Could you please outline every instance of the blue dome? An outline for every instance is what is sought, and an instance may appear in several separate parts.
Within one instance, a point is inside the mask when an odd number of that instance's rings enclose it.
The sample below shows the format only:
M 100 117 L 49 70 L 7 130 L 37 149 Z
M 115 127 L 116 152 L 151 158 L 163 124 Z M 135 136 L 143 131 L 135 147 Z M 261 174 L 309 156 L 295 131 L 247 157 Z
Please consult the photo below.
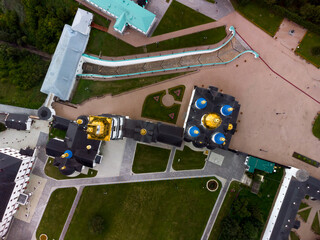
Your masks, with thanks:
M 69 155 L 64 158 L 70 159 L 71 158 L 73 154 L 72 151 L 68 150 L 67 149 L 64 153 L 64 154 L 68 154 Z
M 229 105 L 223 105 L 225 106 L 221 107 L 221 111 L 220 109 L 221 114 L 225 116 L 229 116 L 233 111 L 233 108 Z
M 191 137 L 198 137 L 200 135 L 200 131 L 198 127 L 194 126 L 193 126 L 189 128 L 188 133 Z
M 215 143 L 220 145 L 224 143 L 225 141 L 225 135 L 219 132 L 217 133 L 215 133 L 212 137 L 212 141 L 215 142 Z
M 202 98 L 200 98 L 195 102 L 195 106 L 199 109 L 203 109 L 207 106 L 207 102 L 206 99 Z

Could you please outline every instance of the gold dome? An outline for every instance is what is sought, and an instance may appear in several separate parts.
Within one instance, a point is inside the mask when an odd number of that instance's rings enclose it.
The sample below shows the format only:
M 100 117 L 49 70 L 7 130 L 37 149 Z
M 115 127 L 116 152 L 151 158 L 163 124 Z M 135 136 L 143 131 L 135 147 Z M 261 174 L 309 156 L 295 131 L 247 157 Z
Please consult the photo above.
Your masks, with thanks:
M 222 121 L 221 117 L 218 114 L 214 113 L 210 113 L 205 115 L 204 115 L 202 119 L 202 122 L 205 127 L 211 129 L 215 129 L 219 127 L 221 125 Z
M 143 128 L 140 130 L 140 134 L 142 135 L 146 135 L 147 134 L 147 130 Z
M 230 123 L 229 122 L 228 129 L 228 130 L 232 130 L 233 129 L 233 125 Z

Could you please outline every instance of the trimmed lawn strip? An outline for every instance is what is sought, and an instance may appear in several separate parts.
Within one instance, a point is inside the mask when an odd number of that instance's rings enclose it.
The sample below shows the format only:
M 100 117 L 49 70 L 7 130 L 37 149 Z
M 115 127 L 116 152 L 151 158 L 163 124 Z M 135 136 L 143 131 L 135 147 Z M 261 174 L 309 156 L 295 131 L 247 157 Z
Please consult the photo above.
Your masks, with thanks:
M 319 114 L 316 119 L 312 129 L 312 131 L 314 135 L 315 136 L 320 139 L 320 114 Z
M 155 36 L 171 32 L 177 31 L 183 29 L 188 28 L 207 23 L 208 23 L 216 21 L 186 6 L 180 3 L 175 0 L 173 0 L 173 1 L 158 25 L 152 36 Z
M 304 222 L 307 222 L 307 220 L 311 210 L 311 208 L 305 210 L 297 213 L 300 215 Z
M 187 35 L 180 37 L 174 38 L 156 43 L 151 44 L 144 47 L 134 47 L 108 33 L 106 33 L 96 29 L 92 29 L 91 32 L 89 41 L 86 50 L 87 53 L 92 54 L 99 55 L 100 53 L 105 56 L 115 57 L 124 56 L 147 53 L 185 48 L 192 47 L 208 45 L 217 43 L 224 39 L 226 36 L 225 26 L 215 28 Z
M 181 73 L 176 73 L 157 76 L 144 77 L 131 79 L 110 81 L 97 81 L 82 79 L 80 79 L 78 84 L 77 89 L 73 97 L 71 102 L 75 104 L 79 104 L 84 101 L 93 97 L 102 96 L 106 94 L 116 95 L 125 92 L 136 89 L 153 84 L 172 78 L 186 74 L 187 72 Z
M 260 210 L 264 224 L 265 225 L 275 197 L 281 181 L 283 174 L 283 169 L 278 169 L 276 173 L 268 174 L 264 172 L 255 170 L 255 174 L 260 173 L 258 174 L 264 175 L 264 181 L 261 185 L 258 195 L 251 193 L 251 188 L 238 182 L 233 181 L 231 183 L 224 201 L 218 215 L 210 235 L 209 240 L 218 240 L 222 231 L 223 226 L 222 222 L 231 212 L 232 205 L 235 200 L 240 197 L 248 201 L 249 205 L 253 205 Z M 262 227 L 259 232 L 257 240 L 260 239 L 260 235 L 264 232 Z
M 136 147 L 136 149 L 132 170 L 135 174 L 136 173 L 162 172 L 165 171 L 169 158 L 171 150 L 161 148 L 138 143 Z
M 61 233 L 68 216 L 70 210 L 72 206 L 74 200 L 77 193 L 77 189 L 73 187 L 74 188 L 66 188 L 58 189 L 53 192 L 52 193 L 41 220 L 36 233 L 37 240 L 41 234 L 46 234 L 50 240 L 53 239 L 59 239 Z
M 221 188 L 221 182 L 219 181 L 219 189 L 215 192 L 211 192 L 206 189 L 206 182 L 214 177 L 208 178 L 199 178 L 133 183 L 103 185 L 95 186 L 85 187 L 65 238 L 67 240 L 71 240 L 75 239 L 79 240 L 96 239 L 94 240 L 111 239 L 144 240 L 155 239 L 159 240 L 178 239 L 200 239 L 217 198 Z M 104 219 L 103 230 L 101 234 L 95 234 L 89 231 L 91 223 L 91 219 L 98 214 Z
M 184 170 L 201 169 L 204 167 L 207 156 L 202 153 L 204 152 L 198 152 L 193 150 L 186 146 L 185 145 L 183 151 L 177 150 L 176 151 L 172 167 L 173 167 L 174 170 Z
M 69 177 L 60 173 L 59 169 L 53 165 L 54 158 L 48 158 L 46 165 L 44 170 L 46 175 L 53 178 L 57 180 L 73 179 L 82 178 L 87 178 L 94 177 L 96 176 L 98 171 L 93 169 L 89 169 L 88 171 L 88 175 L 80 173 L 78 176 L 74 177 Z
M 170 107 L 167 107 L 162 104 L 162 99 L 166 92 L 165 90 L 158 92 L 148 95 L 145 100 L 142 108 L 142 112 L 141 116 L 147 118 L 175 124 L 177 120 L 179 112 L 181 105 L 179 104 L 174 104 Z M 168 115 L 173 113 L 174 115 L 172 119 L 170 116 Z M 153 98 L 156 98 L 159 97 L 158 101 L 157 101 Z
M 276 34 L 283 19 L 283 17 L 278 16 L 273 13 L 266 7 L 262 4 L 254 1 L 250 1 L 245 5 L 238 4 L 237 0 L 231 0 L 232 3 L 235 9 L 242 15 L 250 21 L 259 27 L 267 33 L 273 37 Z
M 302 201 L 299 207 L 299 211 L 301 209 L 307 208 L 305 207 L 309 207 L 309 205 L 303 202 Z
M 184 85 L 181 85 L 171 88 L 168 89 L 168 93 L 174 97 L 175 101 L 177 101 L 182 102 L 182 101 L 184 94 L 185 90 L 185 86 Z M 180 90 L 180 92 L 179 96 L 174 92 L 178 90 Z
M 64 140 L 66 135 L 66 131 L 61 130 L 56 128 L 50 128 L 49 137 L 49 139 L 56 138 L 58 138 Z
M 320 225 L 318 216 L 318 212 L 317 212 L 313 221 L 312 225 L 312 229 L 316 234 L 320 235 Z
M 314 56 L 311 52 L 312 48 L 317 46 L 320 47 L 320 35 L 308 31 L 299 45 L 299 48 L 296 48 L 295 52 L 305 59 L 309 62 L 316 66 L 318 68 L 320 68 L 320 55 L 316 56 Z M 318 136 L 320 136 L 320 129 L 318 132 Z
M 291 240 L 300 240 L 300 239 L 296 234 L 296 233 L 292 231 L 291 230 L 290 235 Z

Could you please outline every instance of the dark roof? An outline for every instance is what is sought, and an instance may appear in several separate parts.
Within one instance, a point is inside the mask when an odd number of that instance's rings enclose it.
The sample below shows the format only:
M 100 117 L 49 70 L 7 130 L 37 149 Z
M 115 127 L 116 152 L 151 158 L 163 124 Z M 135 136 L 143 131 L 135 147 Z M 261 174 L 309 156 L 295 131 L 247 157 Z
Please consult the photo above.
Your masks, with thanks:
M 291 181 L 289 185 L 275 224 L 271 235 L 270 239 L 275 240 L 287 240 L 292 228 L 296 226 L 297 228 L 297 224 L 295 220 L 301 201 L 305 198 L 306 194 L 320 201 L 320 192 L 316 192 L 320 190 L 320 180 L 310 177 L 307 181 L 303 182 L 298 181 L 296 178 L 292 177 Z
M 0 218 L 1 220 L 8 204 L 10 197 L 15 186 L 15 182 L 14 181 L 16 177 L 18 171 L 22 162 L 20 159 L 7 155 L 3 153 L 0 153 L 0 206 Z
M 53 115 L 52 127 L 55 128 L 62 130 L 65 130 L 65 132 L 68 128 L 69 124 L 71 121 L 69 120 L 55 115 L 54 117 Z
M 47 155 L 55 157 L 61 156 L 65 151 L 66 149 L 67 151 L 66 145 L 64 141 L 62 141 L 55 139 L 50 139 L 47 144 L 46 147 L 46 151 Z
M 123 127 L 123 137 L 131 138 L 137 141 L 142 142 L 148 143 L 155 142 L 160 142 L 171 145 L 177 146 L 181 146 L 183 139 L 183 133 L 184 129 L 182 128 L 158 122 L 159 123 L 154 123 L 146 121 L 141 120 L 137 120 L 125 119 Z M 144 135 L 140 134 L 141 129 L 146 129 L 147 133 Z
M 48 120 L 52 115 L 52 114 L 50 109 L 44 106 L 43 106 L 39 108 L 37 113 L 39 118 L 42 120 Z
M 208 89 L 204 88 L 195 87 L 194 97 L 191 101 L 191 105 L 185 129 L 184 140 L 188 142 L 192 142 L 194 146 L 201 148 L 206 147 L 209 149 L 213 149 L 217 147 L 224 149 L 228 149 L 232 136 L 236 130 L 237 124 L 237 120 L 240 110 L 240 106 L 233 96 L 219 92 L 217 88 L 210 86 Z M 213 130 L 205 128 L 202 124 L 201 120 L 204 115 L 210 113 L 215 113 L 219 115 L 222 120 L 222 124 L 217 128 Z M 224 133 L 226 141 L 225 141 L 226 145 L 221 145 L 214 143 L 211 139 L 212 135 L 217 132 Z M 230 105 L 234 109 L 231 115 L 227 116 L 223 116 L 220 112 L 221 107 L 225 105 Z M 189 136 L 188 131 L 191 126 L 197 126 L 200 131 L 200 135 L 197 137 L 193 137 Z M 204 98 L 207 102 L 207 106 L 203 109 L 199 109 L 195 107 L 195 102 L 200 98 Z M 233 125 L 233 129 L 231 131 L 227 131 L 229 123 Z
M 28 120 L 29 116 L 25 114 L 8 114 L 8 115 L 5 122 L 7 128 L 10 128 L 18 130 L 26 130 L 27 126 L 26 124 Z
M 182 145 L 184 129 L 180 127 L 177 127 L 165 124 L 159 123 L 158 124 L 158 132 L 157 141 L 167 144 L 172 145 L 179 147 Z
M 46 151 L 47 155 L 51 156 L 56 157 L 55 161 L 60 170 L 60 172 L 66 175 L 70 175 L 75 171 L 81 171 L 82 166 L 93 167 L 95 160 L 101 141 L 87 139 L 87 134 L 85 129 L 77 124 L 69 121 L 66 136 L 64 141 L 60 141 L 56 139 L 50 139 L 46 146 Z M 72 158 L 63 160 L 64 159 L 59 157 L 67 150 L 71 150 L 73 154 Z M 88 151 L 86 148 L 87 145 L 91 145 L 91 149 Z M 63 163 L 62 162 L 69 164 L 59 166 Z M 64 166 L 67 167 L 64 169 L 60 169 Z
M 28 156 L 32 157 L 34 152 L 34 149 L 32 149 L 29 147 L 25 148 L 27 149 L 20 149 L 19 153 L 22 155 Z

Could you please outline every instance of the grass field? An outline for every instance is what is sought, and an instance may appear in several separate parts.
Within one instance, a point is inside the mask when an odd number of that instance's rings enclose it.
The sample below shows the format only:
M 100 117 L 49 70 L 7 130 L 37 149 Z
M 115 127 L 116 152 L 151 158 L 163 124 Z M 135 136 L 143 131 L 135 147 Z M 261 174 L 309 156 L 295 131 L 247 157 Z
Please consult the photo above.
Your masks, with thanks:
M 171 88 L 168 89 L 168 93 L 174 97 L 175 101 L 177 101 L 182 102 L 182 101 L 184 94 L 185 90 L 185 86 L 184 85 L 181 85 Z
M 65 240 L 84 240 L 91 239 L 100 240 L 104 239 L 113 240 L 147 240 L 154 239 L 158 240 L 179 239 L 200 239 L 205 227 L 211 211 L 214 205 L 220 191 L 220 187 L 216 192 L 211 192 L 206 189 L 206 183 L 210 178 L 193 178 L 195 179 L 174 180 L 123 184 L 116 184 L 85 187 L 66 236 Z M 95 234 L 89 231 L 91 219 L 98 214 L 104 219 L 103 230 L 100 234 Z
M 210 235 L 209 240 L 218 240 L 221 233 L 222 226 L 221 224 L 222 220 L 230 214 L 231 207 L 233 203 L 237 197 L 242 197 L 246 199 L 250 205 L 256 206 L 262 214 L 264 225 L 266 222 L 270 211 L 279 186 L 283 175 L 283 169 L 278 169 L 277 173 L 268 174 L 258 171 L 259 174 L 265 175 L 264 180 L 262 184 L 258 195 L 251 193 L 250 188 L 238 182 L 233 181 L 230 185 L 226 196 L 220 210 L 213 228 Z M 263 229 L 261 229 L 259 233 L 257 240 L 259 239 Z
M 164 106 L 162 103 L 162 99 L 165 94 L 166 96 L 166 91 L 164 90 L 159 92 L 158 92 L 148 95 L 145 100 L 143 105 L 142 110 L 141 116 L 147 118 L 175 124 L 177 120 L 181 105 L 179 104 L 173 104 L 172 106 L 168 107 Z M 174 114 L 174 116 L 170 117 L 170 114 Z M 159 100 L 154 100 L 157 99 Z
M 36 234 L 37 240 L 41 234 L 46 234 L 50 240 L 55 239 L 59 239 L 61 233 L 66 220 L 74 200 L 77 192 L 76 188 L 65 188 L 61 189 L 57 189 L 52 193 L 43 215 L 40 223 L 37 230 Z
M 249 3 L 243 6 L 243 5 L 238 4 L 236 0 L 231 0 L 232 3 L 234 7 L 239 13 L 259 27 L 270 35 L 273 36 L 275 35 L 283 19 L 284 18 L 273 14 L 269 9 L 255 1 L 249 1 Z
M 96 29 L 92 29 L 88 45 L 86 49 L 87 53 L 99 55 L 100 53 L 105 56 L 115 57 L 147 53 L 185 48 L 199 46 L 214 44 L 219 42 L 225 38 L 226 36 L 225 26 L 220 27 L 180 37 L 167 40 L 161 42 L 148 45 L 144 47 L 134 47 L 115 37 L 107 33 L 100 31 Z
M 318 212 L 317 212 L 313 221 L 312 225 L 312 229 L 316 234 L 320 235 L 320 225 L 318 216 Z
M 185 146 L 184 147 L 183 151 L 177 150 L 176 151 L 172 167 L 173 167 L 174 170 L 186 170 L 197 169 L 201 169 L 204 167 L 207 156 L 202 153 L 204 152 L 198 152 L 191 150 L 189 147 Z
M 317 67 L 320 68 L 320 55 L 316 56 L 312 55 L 311 50 L 314 47 L 320 47 L 320 35 L 311 32 L 307 32 L 307 33 L 301 42 L 298 49 L 297 47 L 295 51 L 295 52 Z M 320 129 L 319 131 L 319 136 L 320 134 Z
M 309 207 L 309 205 L 303 202 L 302 201 L 299 207 L 299 210 L 304 208 Z
M 77 89 L 73 97 L 71 103 L 78 104 L 90 98 L 98 96 L 102 96 L 106 94 L 110 94 L 115 95 L 128 91 L 146 86 L 166 80 L 172 78 L 183 75 L 187 73 L 172 73 L 174 74 L 169 74 L 156 76 L 146 77 L 137 78 L 124 80 L 106 81 L 94 81 L 92 80 L 80 79 L 78 84 Z
M 88 175 L 80 173 L 78 176 L 74 177 L 69 177 L 60 173 L 59 169 L 53 165 L 54 158 L 48 158 L 46 165 L 44 170 L 46 175 L 57 180 L 73 179 L 82 178 L 94 177 L 96 176 L 98 171 L 93 169 L 89 169 L 88 171 Z
M 315 136 L 320 139 L 320 115 L 318 115 L 313 126 L 312 131 L 314 135 Z
M 45 100 L 47 95 L 40 92 L 40 90 L 42 83 L 37 86 L 32 88 L 28 90 L 22 90 L 15 86 L 9 83 L 6 83 L 0 82 L 0 103 L 3 104 L 11 105 L 21 107 L 29 108 L 33 109 L 37 109 L 42 106 Z
M 188 7 L 180 3 L 175 0 L 173 0 L 173 1 L 163 17 L 160 22 L 153 34 L 153 36 L 155 36 L 183 29 L 199 25 L 211 22 L 215 21 L 214 20 Z
M 136 173 L 162 172 L 165 171 L 169 159 L 170 151 L 171 150 L 161 148 L 138 143 L 136 147 L 136 149 L 132 170 L 135 174 Z
M 300 238 L 296 235 L 297 234 L 291 231 L 290 234 L 290 236 L 291 240 L 300 240 Z
M 58 138 L 64 140 L 64 139 L 66 135 L 66 131 L 61 130 L 56 128 L 51 128 L 49 134 L 49 139 L 56 138 Z
M 304 210 L 300 212 L 298 212 L 298 215 L 300 215 L 304 222 L 307 222 L 307 220 L 309 216 L 311 209 L 311 208 Z

